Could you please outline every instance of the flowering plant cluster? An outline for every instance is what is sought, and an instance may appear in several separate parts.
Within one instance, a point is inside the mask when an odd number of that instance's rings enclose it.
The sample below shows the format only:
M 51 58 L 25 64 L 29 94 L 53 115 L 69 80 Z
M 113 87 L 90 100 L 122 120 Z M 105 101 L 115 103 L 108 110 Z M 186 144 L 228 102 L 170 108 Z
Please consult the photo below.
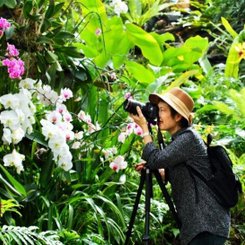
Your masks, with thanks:
M 72 155 L 68 146 L 68 142 L 74 139 L 74 135 L 71 115 L 67 109 L 64 103 L 67 100 L 73 97 L 73 94 L 71 90 L 66 88 L 61 90 L 60 95 L 56 92 L 48 85 L 43 85 L 40 80 L 37 84 L 35 80 L 28 79 L 26 85 L 27 88 L 28 86 L 36 91 L 36 95 L 42 104 L 48 106 L 50 105 L 55 107 L 54 110 L 46 111 L 45 118 L 41 120 L 42 130 L 42 134 L 46 137 L 44 138 L 48 141 L 48 145 L 52 151 L 53 155 L 53 160 L 57 163 L 58 167 L 60 167 L 67 171 L 72 168 Z
M 4 57 L 1 62 L 3 66 L 7 67 L 7 71 L 10 79 L 20 79 L 19 86 L 19 92 L 6 94 L 0 97 L 0 103 L 3 109 L 0 114 L 0 122 L 3 126 L 2 140 L 4 144 L 13 146 L 13 151 L 3 157 L 4 166 L 10 166 L 14 167 L 19 175 L 24 169 L 22 162 L 25 160 L 25 156 L 18 152 L 16 145 L 20 143 L 26 134 L 33 134 L 33 126 L 36 122 L 35 115 L 37 108 L 37 104 L 41 104 L 41 108 L 45 109 L 45 115 L 40 121 L 41 131 L 47 141 L 49 147 L 53 154 L 53 159 L 57 165 L 67 171 L 73 167 L 72 161 L 73 157 L 69 149 L 76 149 L 89 148 L 88 144 L 84 145 L 84 136 L 88 136 L 93 133 L 102 129 L 98 122 L 92 123 L 91 116 L 82 110 L 75 117 L 85 125 L 81 131 L 75 133 L 72 123 L 73 119 L 71 114 L 67 109 L 65 102 L 74 96 L 72 92 L 69 88 L 61 89 L 60 94 L 55 91 L 48 85 L 44 85 L 41 81 L 37 81 L 29 78 L 21 79 L 25 71 L 24 67 L 24 63 L 19 57 L 19 52 L 14 45 L 6 42 L 6 49 L 4 52 Z M 123 155 L 116 155 L 116 151 L 111 148 L 100 151 L 105 155 L 100 160 L 109 162 L 109 167 L 117 172 L 128 167 Z M 128 136 L 133 133 L 140 135 L 143 133 L 140 127 L 134 123 L 129 123 L 126 128 L 126 132 L 122 132 L 118 137 L 118 141 L 123 143 Z M 113 0 L 111 4 L 116 14 L 126 13 L 128 9 L 126 4 L 120 0 Z M 6 30 L 12 26 L 5 18 L 0 18 L 0 38 L 3 38 Z
M 19 143 L 27 133 L 30 134 L 34 131 L 32 125 L 36 122 L 35 117 L 36 107 L 33 101 L 40 101 L 42 105 L 46 106 L 55 104 L 55 110 L 46 112 L 45 119 L 41 119 L 42 132 L 48 142 L 48 145 L 53 153 L 54 159 L 58 166 L 63 168 L 65 171 L 71 169 L 72 165 L 72 157 L 67 142 L 74 139 L 74 134 L 72 131 L 73 127 L 71 123 L 72 117 L 63 102 L 72 97 L 72 92 L 68 89 L 62 89 L 60 95 L 53 91 L 49 85 L 42 85 L 41 81 L 37 82 L 29 78 L 20 81 L 19 86 L 19 93 L 13 94 L 9 93 L 0 97 L 0 102 L 4 109 L 0 114 L 0 121 L 3 125 L 3 134 L 2 139 L 4 144 L 10 145 L 11 144 L 15 145 Z M 3 159 L 5 166 L 14 166 L 19 174 L 23 169 L 22 161 L 26 158 L 14 149 L 12 153 L 5 156 Z
M 32 126 L 35 122 L 34 113 L 36 112 L 36 108 L 32 101 L 32 96 L 29 90 L 22 88 L 21 87 L 19 93 L 13 94 L 9 93 L 0 97 L 0 104 L 5 108 L 0 114 L 0 121 L 3 125 L 3 133 L 2 137 L 3 143 L 9 145 L 11 144 L 16 145 L 22 140 L 26 133 L 30 134 L 33 130 Z M 22 161 L 26 158 L 15 150 L 11 154 L 9 154 L 3 158 L 4 164 L 6 166 L 14 166 L 19 174 L 23 169 Z
M 2 65 L 7 67 L 7 70 L 10 78 L 13 79 L 21 79 L 21 78 L 25 71 L 24 64 L 24 63 L 19 57 L 19 52 L 13 44 L 11 44 L 7 43 L 7 47 L 6 51 L 4 55 L 5 56 L 3 60 L 2 61 Z M 11 27 L 11 25 L 6 19 L 2 18 L 0 18 L 0 38 L 2 38 L 6 30 Z
M 11 144 L 16 145 L 25 137 L 26 133 L 31 134 L 33 131 L 33 126 L 36 122 L 35 119 L 36 107 L 35 103 L 40 103 L 45 108 L 53 108 L 53 110 L 47 109 L 46 110 L 44 118 L 40 120 L 42 134 L 44 135 L 53 154 L 53 159 L 57 164 L 57 166 L 62 168 L 67 171 L 72 168 L 72 156 L 69 145 L 71 142 L 71 149 L 79 149 L 84 145 L 83 142 L 84 135 L 88 135 L 102 129 L 98 122 L 92 123 L 91 116 L 82 110 L 78 113 L 77 117 L 79 121 L 84 123 L 85 125 L 82 131 L 74 132 L 72 122 L 73 119 L 64 102 L 73 97 L 73 94 L 71 90 L 67 88 L 61 89 L 60 94 L 55 91 L 48 85 L 43 85 L 41 81 L 38 81 L 28 78 L 19 81 L 19 92 L 15 94 L 7 94 L 0 97 L 0 103 L 4 109 L 0 114 L 0 121 L 3 125 L 3 134 L 2 139 L 4 144 L 10 145 Z M 126 168 L 127 167 L 127 163 L 122 155 L 116 156 L 117 152 L 115 148 L 110 148 L 101 150 L 105 158 L 101 161 L 109 161 L 110 168 L 117 172 Z M 4 166 L 14 166 L 19 174 L 24 169 L 22 162 L 25 160 L 25 156 L 21 154 L 14 148 L 12 152 L 3 157 Z M 140 134 L 140 129 L 135 123 L 130 123 L 127 128 L 127 135 L 134 133 Z

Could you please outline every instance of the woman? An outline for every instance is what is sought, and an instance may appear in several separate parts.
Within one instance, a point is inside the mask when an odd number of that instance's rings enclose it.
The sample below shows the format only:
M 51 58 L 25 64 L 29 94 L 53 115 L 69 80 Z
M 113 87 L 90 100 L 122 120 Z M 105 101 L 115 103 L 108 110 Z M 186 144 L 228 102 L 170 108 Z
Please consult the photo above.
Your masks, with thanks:
M 213 193 L 202 180 L 190 174 L 188 170 L 188 166 L 194 168 L 207 178 L 211 173 L 206 147 L 200 136 L 190 127 L 192 122 L 192 112 L 194 105 L 192 98 L 184 91 L 178 88 L 174 88 L 163 95 L 155 94 L 151 94 L 149 97 L 150 102 L 158 105 L 159 111 L 159 129 L 169 132 L 172 138 L 172 142 L 163 149 L 158 149 L 154 144 L 148 129 L 148 123 L 138 106 L 137 111 L 138 115 L 131 115 L 134 121 L 142 128 L 143 132 L 142 136 L 145 144 L 143 151 L 142 157 L 146 162 L 146 164 L 142 163 L 136 166 L 136 170 L 139 171 L 143 168 L 146 167 L 152 170 L 159 169 L 168 169 L 169 176 L 168 176 L 172 189 L 173 200 L 175 204 L 181 224 L 180 235 L 181 245 L 223 245 L 228 237 L 230 224 L 230 216 L 229 211 L 221 206 L 216 200 Z

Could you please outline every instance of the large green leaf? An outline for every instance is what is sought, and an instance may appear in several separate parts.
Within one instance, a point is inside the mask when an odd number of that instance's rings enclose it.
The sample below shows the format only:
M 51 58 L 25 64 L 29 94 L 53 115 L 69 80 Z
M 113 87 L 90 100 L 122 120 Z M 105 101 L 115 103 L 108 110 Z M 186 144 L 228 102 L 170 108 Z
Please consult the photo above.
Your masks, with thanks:
M 133 24 L 127 22 L 126 26 L 128 37 L 136 47 L 137 45 L 141 50 L 144 57 L 148 59 L 152 64 L 158 66 L 161 64 L 162 60 L 162 51 L 158 43 L 154 37 L 139 27 Z
M 120 68 L 123 64 L 126 59 L 132 45 L 129 41 L 126 35 L 122 36 L 121 35 L 120 41 L 119 39 L 116 46 L 116 50 L 117 49 L 112 57 L 113 62 L 115 69 Z
M 174 35 L 170 33 L 168 33 L 160 34 L 160 35 L 154 32 L 151 33 L 151 34 L 156 40 L 157 41 L 158 41 L 160 47 L 163 47 L 165 42 L 168 41 L 174 41 L 175 39 Z
M 136 62 L 132 61 L 127 61 L 126 64 L 126 68 L 129 73 L 137 80 L 142 83 L 147 84 L 148 84 L 152 83 L 155 79 L 155 77 L 152 71 L 146 68 L 142 65 Z
M 208 40 L 199 36 L 195 36 L 197 37 L 192 37 L 186 40 L 186 41 L 182 46 L 178 47 L 171 47 L 166 50 L 163 55 L 163 61 L 162 65 L 173 67 L 175 71 L 179 71 L 178 72 L 193 68 L 192 65 L 196 62 L 203 56 L 206 51 L 208 47 Z

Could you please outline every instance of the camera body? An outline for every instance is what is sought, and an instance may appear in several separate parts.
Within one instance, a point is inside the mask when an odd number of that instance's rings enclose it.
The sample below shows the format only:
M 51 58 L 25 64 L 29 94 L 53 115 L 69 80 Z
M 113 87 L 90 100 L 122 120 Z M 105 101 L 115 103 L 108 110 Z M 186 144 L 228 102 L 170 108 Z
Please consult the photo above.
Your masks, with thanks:
M 132 99 L 126 99 L 123 104 L 124 110 L 135 115 L 137 115 L 137 112 L 136 107 L 139 106 L 142 112 L 148 123 L 150 123 L 154 125 L 157 123 L 158 115 L 158 106 L 148 102 L 145 104 Z

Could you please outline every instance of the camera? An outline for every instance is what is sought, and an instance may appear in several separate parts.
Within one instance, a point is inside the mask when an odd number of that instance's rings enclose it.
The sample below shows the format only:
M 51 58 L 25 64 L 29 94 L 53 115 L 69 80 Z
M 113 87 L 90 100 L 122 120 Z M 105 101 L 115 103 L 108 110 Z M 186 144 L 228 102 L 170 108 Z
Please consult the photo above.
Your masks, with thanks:
M 132 99 L 126 99 L 123 104 L 124 110 L 135 115 L 137 115 L 137 112 L 136 107 L 139 106 L 142 112 L 148 123 L 154 124 L 154 126 L 157 122 L 158 114 L 158 106 L 148 102 L 145 104 Z

